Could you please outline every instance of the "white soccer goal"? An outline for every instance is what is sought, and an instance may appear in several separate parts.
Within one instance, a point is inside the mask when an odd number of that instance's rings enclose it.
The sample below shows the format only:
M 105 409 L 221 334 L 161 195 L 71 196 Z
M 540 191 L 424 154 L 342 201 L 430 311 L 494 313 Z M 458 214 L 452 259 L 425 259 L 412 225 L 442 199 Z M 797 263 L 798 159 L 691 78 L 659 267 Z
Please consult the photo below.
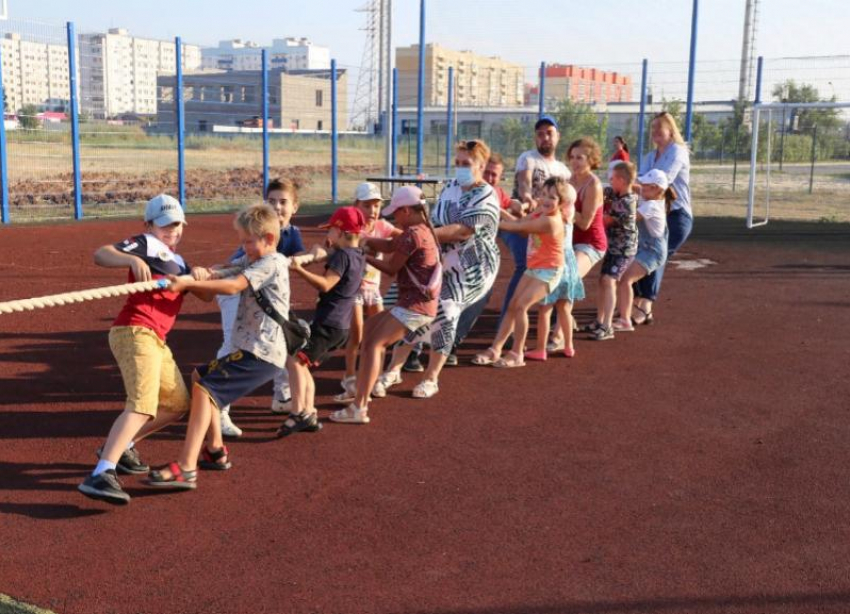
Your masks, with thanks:
M 770 205 L 771 183 L 770 179 L 772 148 L 771 140 L 773 132 L 773 111 L 782 111 L 784 117 L 784 111 L 789 110 L 850 108 L 850 102 L 785 103 L 755 103 L 752 108 L 752 135 L 747 214 L 747 228 L 751 229 L 755 227 L 766 225 L 770 218 Z M 756 194 L 760 125 L 762 112 L 767 114 L 767 123 L 766 127 L 767 137 L 766 150 L 764 163 L 764 217 L 755 222 Z M 787 128 L 783 126 L 783 131 Z

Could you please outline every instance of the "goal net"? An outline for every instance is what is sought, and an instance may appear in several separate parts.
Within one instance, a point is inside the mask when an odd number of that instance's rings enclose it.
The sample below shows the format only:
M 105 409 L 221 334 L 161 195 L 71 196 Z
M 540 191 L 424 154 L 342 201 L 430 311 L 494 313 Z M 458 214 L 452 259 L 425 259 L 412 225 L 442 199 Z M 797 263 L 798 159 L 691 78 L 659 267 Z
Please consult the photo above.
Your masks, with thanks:
M 747 229 L 767 225 L 771 216 L 771 199 L 793 210 L 794 217 L 806 208 L 815 219 L 834 219 L 835 213 L 828 208 L 834 204 L 833 193 L 844 200 L 845 187 L 840 185 L 841 179 L 850 173 L 850 161 L 847 156 L 848 127 L 847 111 L 850 107 L 849 102 L 783 103 L 754 103 L 751 113 L 752 132 L 747 209 Z M 825 195 L 822 199 L 812 196 L 816 182 Z

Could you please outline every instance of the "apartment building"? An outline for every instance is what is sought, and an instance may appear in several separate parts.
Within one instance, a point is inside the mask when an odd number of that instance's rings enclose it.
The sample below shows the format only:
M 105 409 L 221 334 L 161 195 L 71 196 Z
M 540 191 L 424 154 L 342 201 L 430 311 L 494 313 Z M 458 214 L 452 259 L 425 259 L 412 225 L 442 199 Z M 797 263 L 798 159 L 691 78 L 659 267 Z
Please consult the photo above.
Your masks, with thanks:
M 545 87 L 545 94 L 547 101 L 569 100 L 585 104 L 594 104 L 623 103 L 632 101 L 632 77 L 614 72 L 605 71 L 595 68 L 588 68 L 571 65 L 552 64 L 546 66 L 545 73 L 546 82 Z M 529 104 L 537 104 L 539 93 L 536 86 L 530 90 Z
M 269 69 L 280 69 L 288 71 L 299 70 L 330 70 L 330 48 L 314 44 L 306 38 L 287 38 L 273 39 L 271 46 L 264 47 L 256 43 L 239 39 L 220 41 L 218 47 L 202 48 L 202 68 L 209 69 L 242 71 L 251 70 L 261 70 L 261 52 L 266 49 Z
M 456 51 L 434 44 L 427 44 L 425 52 L 425 73 L 424 106 L 446 106 L 448 99 L 448 77 L 449 67 L 453 67 L 456 92 L 456 102 L 458 106 L 496 107 L 515 107 L 524 105 L 524 68 L 520 65 L 504 61 L 499 58 L 477 55 L 469 51 Z M 405 106 L 412 104 L 418 99 L 418 77 L 419 45 L 396 48 L 396 64 L 398 71 L 399 104 Z
M 157 77 L 161 75 L 174 75 L 176 71 L 176 51 L 174 41 L 164 41 L 134 37 L 126 29 L 114 28 L 105 33 L 83 34 L 79 35 L 80 103 L 81 111 L 97 118 L 110 118 L 123 114 L 154 115 L 157 111 Z M 184 71 L 197 70 L 201 65 L 201 50 L 199 46 L 183 44 L 182 64 Z
M 68 106 L 70 98 L 70 82 L 68 68 L 68 49 L 66 45 L 48 44 L 26 40 L 16 33 L 5 33 L 0 40 L 0 55 L 2 55 L 2 72 L 6 103 L 6 109 L 11 113 L 16 113 L 27 105 L 35 105 L 41 110 L 63 110 Z

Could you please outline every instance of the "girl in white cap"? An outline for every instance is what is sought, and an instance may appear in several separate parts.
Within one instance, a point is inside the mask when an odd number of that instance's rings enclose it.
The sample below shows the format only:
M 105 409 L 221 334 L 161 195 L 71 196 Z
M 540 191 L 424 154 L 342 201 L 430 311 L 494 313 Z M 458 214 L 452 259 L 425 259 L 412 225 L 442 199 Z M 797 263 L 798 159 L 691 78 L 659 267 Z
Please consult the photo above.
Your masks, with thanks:
M 426 203 L 419 188 L 412 186 L 406 186 L 396 190 L 389 206 L 384 209 L 383 214 L 392 217 L 401 234 L 391 239 L 367 238 L 363 241 L 371 250 L 388 254 L 388 260 L 383 260 L 371 255 L 367 256 L 368 264 L 385 273 L 397 276 L 398 299 L 394 307 L 371 318 L 366 322 L 353 401 L 344 409 L 335 412 L 329 417 L 334 422 L 364 424 L 369 422 L 368 409 L 369 396 L 379 376 L 387 347 L 401 340 L 409 333 L 430 325 L 436 316 L 442 280 L 438 242 L 432 228 Z
M 640 189 L 640 197 L 637 208 L 638 250 L 634 260 L 619 281 L 617 291 L 617 301 L 620 317 L 614 321 L 613 326 L 615 331 L 624 332 L 633 331 L 632 311 L 634 298 L 633 284 L 656 270 L 666 262 L 668 234 L 666 219 L 670 204 L 677 199 L 676 193 L 668 183 L 667 175 L 662 170 L 654 169 L 637 178 Z

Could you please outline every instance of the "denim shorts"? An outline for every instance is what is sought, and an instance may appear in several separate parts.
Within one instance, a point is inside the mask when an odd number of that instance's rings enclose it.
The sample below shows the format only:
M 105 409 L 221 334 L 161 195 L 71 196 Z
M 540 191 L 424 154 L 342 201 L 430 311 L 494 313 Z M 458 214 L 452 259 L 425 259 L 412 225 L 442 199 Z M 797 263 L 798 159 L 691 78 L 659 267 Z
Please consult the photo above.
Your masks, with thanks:
M 524 275 L 543 282 L 546 286 L 547 294 L 552 292 L 557 286 L 561 279 L 563 269 L 558 268 L 556 269 L 528 268 L 524 273 Z
M 591 264 L 591 268 L 605 256 L 605 252 L 598 250 L 589 244 L 575 244 L 573 247 L 576 253 L 580 252 L 589 258 Z
M 654 272 L 659 267 L 664 264 L 667 258 L 667 250 L 668 234 L 665 228 L 665 233 L 660 237 L 654 237 L 648 234 L 640 235 L 638 246 L 638 251 L 635 257 L 635 261 L 639 263 L 647 272 L 647 274 Z

